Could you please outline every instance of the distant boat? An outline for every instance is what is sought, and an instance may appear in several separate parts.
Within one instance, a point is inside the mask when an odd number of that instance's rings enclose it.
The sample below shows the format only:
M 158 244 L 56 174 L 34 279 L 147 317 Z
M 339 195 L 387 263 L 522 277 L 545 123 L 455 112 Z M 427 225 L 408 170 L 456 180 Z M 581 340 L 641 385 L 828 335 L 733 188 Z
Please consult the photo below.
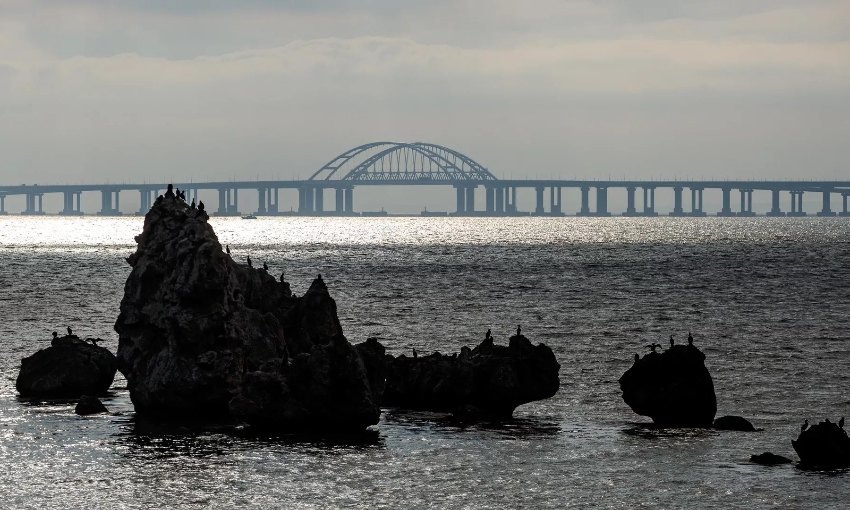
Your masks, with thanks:
M 253 214 L 250 214 L 242 216 L 242 219 L 248 220 L 251 219 L 257 219 L 257 217 Z
M 367 212 L 365 211 L 361 213 L 362 216 L 373 217 L 387 216 L 388 215 L 387 211 L 385 211 L 382 207 L 382 211 L 377 211 Z

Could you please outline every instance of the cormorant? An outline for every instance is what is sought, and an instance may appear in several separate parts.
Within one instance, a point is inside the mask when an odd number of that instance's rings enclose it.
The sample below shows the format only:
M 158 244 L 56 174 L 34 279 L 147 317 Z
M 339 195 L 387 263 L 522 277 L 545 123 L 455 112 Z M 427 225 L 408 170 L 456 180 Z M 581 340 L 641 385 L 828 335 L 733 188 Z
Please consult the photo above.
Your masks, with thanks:
M 250 256 L 247 256 L 247 264 L 249 267 L 253 267 L 252 264 L 252 262 Z
M 651 352 L 656 352 L 656 348 L 660 348 L 663 346 L 660 344 L 656 343 L 652 343 L 646 346 L 646 347 L 651 349 Z
M 319 274 L 318 273 L 317 278 L 320 281 L 322 281 L 322 276 L 323 275 Z
M 205 207 L 203 201 L 199 201 L 198 208 L 199 211 L 204 211 L 205 209 Z
M 285 272 L 282 272 L 280 276 L 280 282 L 283 283 L 284 283 L 285 280 L 284 279 Z
M 181 196 L 179 188 L 176 188 L 175 193 L 176 198 L 181 198 Z
M 168 184 L 167 189 L 166 196 L 174 196 L 173 186 L 172 184 Z
M 229 256 L 231 253 L 231 251 L 229 247 L 229 244 L 227 244 L 226 247 L 226 252 Z
M 413 348 L 413 358 L 416 359 L 417 357 L 417 352 L 415 348 Z
M 689 332 L 688 337 L 688 345 L 693 345 L 693 337 L 691 333 L 692 332 Z
M 67 329 L 68 336 L 72 336 L 72 330 L 70 326 L 68 326 Z
M 672 333 L 670 336 L 670 347 L 672 348 L 674 345 L 674 339 Z
M 845 422 L 845 418 L 843 417 L 838 421 L 839 428 L 843 429 L 844 427 Z
M 268 272 L 269 268 L 267 264 L 267 263 L 264 262 L 263 265 L 263 269 Z
M 640 357 L 638 353 L 635 353 L 634 357 L 635 363 L 638 363 L 640 359 Z
M 55 331 L 52 333 L 53 339 L 56 339 L 58 337 L 58 333 Z
M 191 209 L 196 209 L 196 203 L 194 197 L 193 199 L 190 206 Z
M 519 336 L 521 335 L 521 325 L 519 325 L 517 326 L 516 335 Z
M 491 329 L 488 329 L 485 336 L 485 340 L 489 340 L 491 337 Z
M 808 420 L 806 419 L 805 418 L 804 424 L 801 426 L 800 431 L 801 433 L 805 431 L 808 428 L 809 424 Z

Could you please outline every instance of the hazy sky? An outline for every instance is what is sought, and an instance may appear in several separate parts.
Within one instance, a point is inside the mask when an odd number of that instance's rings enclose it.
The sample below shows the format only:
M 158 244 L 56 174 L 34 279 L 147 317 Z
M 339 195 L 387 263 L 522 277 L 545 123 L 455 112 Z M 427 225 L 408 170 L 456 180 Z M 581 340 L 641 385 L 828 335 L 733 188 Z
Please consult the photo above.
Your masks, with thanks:
M 76 1 L 0 0 L 0 182 L 20 183 L 304 177 L 347 148 L 375 140 L 428 141 L 447 145 L 471 156 L 499 176 L 632 177 L 850 178 L 850 0 L 603 0 L 595 1 L 517 0 L 215 1 Z

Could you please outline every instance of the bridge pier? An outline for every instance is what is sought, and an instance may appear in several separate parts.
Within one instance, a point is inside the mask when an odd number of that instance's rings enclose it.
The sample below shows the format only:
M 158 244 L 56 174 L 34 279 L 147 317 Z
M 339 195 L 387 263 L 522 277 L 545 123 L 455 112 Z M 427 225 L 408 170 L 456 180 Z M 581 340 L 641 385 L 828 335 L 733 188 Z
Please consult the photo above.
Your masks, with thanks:
M 604 217 L 611 216 L 611 214 L 608 210 L 607 203 L 607 196 L 608 187 L 596 187 L 597 195 L 596 212 L 594 216 Z
M 843 206 L 842 208 L 842 212 L 839 213 L 839 216 L 845 217 L 850 216 L 850 211 L 848 211 L 848 197 L 850 197 L 850 192 L 841 192 Z M 0 214 L 3 214 L 2 210 L 2 206 L 0 206 Z
M 627 192 L 627 210 L 621 216 L 631 217 L 638 216 L 635 205 L 635 194 L 636 188 L 632 186 L 626 188 Z M 644 188 L 644 200 L 646 200 L 646 191 Z
M 43 206 L 43 193 L 26 193 L 26 210 L 21 213 L 23 215 L 44 215 Z M 36 207 L 36 201 L 38 204 Z
M 475 190 L 477 186 L 470 186 L 466 188 L 466 211 L 465 211 L 467 215 L 475 213 Z
M 787 215 L 793 217 L 802 217 L 807 215 L 802 209 L 802 205 L 803 191 L 790 191 L 791 201 L 792 201 L 791 210 Z
M 120 190 L 101 190 L 102 198 L 102 205 L 101 209 L 97 214 L 100 216 L 121 216 L 120 207 Z
M 536 202 L 535 215 L 540 216 L 544 215 L 544 201 L 543 197 L 544 191 L 544 187 L 535 187 L 536 195 Z
M 238 216 L 242 214 L 238 210 L 238 188 L 219 188 L 219 207 L 216 216 Z
M 562 188 L 560 187 L 554 186 L 550 188 L 550 215 L 555 216 L 563 216 L 562 207 Z
M 783 217 L 786 215 L 781 211 L 780 204 L 780 190 L 776 189 L 772 191 L 772 206 L 771 211 L 766 214 L 766 216 L 771 217 Z
M 670 216 L 686 216 L 683 210 L 682 205 L 682 195 L 683 187 L 679 186 L 673 187 L 674 193 L 674 208 L 673 212 L 669 213 Z
M 691 188 L 691 211 L 689 215 L 693 217 L 703 217 L 707 215 L 703 210 L 703 188 Z
M 757 215 L 752 211 L 752 197 L 753 189 L 740 189 L 741 199 L 741 210 L 738 216 L 745 217 L 752 217 Z
M 456 212 L 455 214 L 459 216 L 464 214 L 466 210 L 466 198 L 465 189 L 460 186 L 456 186 L 457 201 L 456 202 Z
M 655 210 L 655 187 L 643 187 L 643 216 L 658 216 L 658 214 Z
M 722 188 L 722 203 L 723 203 L 721 211 L 717 213 L 717 217 L 733 217 L 737 215 L 732 211 L 731 206 L 731 188 Z
M 353 201 L 353 187 L 345 188 L 345 210 L 347 214 L 354 214 Z
M 590 188 L 585 186 L 581 188 L 581 208 L 577 216 L 590 216 L 591 214 L 589 208 L 589 194 Z
M 63 210 L 58 213 L 61 215 L 82 215 L 80 203 L 81 192 L 69 191 L 71 192 L 63 192 L 64 198 L 64 205 Z M 75 203 L 75 197 L 76 199 L 76 206 Z
M 823 204 L 822 211 L 817 213 L 817 216 L 822 217 L 827 217 L 836 216 L 836 213 L 831 210 L 830 203 L 831 195 L 832 191 L 831 187 L 822 189 L 823 199 Z
M 267 193 L 267 188 L 258 188 L 258 206 L 257 210 L 256 215 L 267 215 L 267 207 L 266 203 Z
M 335 212 L 340 215 L 344 213 L 345 209 L 344 196 L 345 190 L 342 188 L 337 188 L 335 191 Z
M 487 187 L 485 185 L 485 208 L 488 215 L 493 215 L 495 207 L 495 188 Z
M 501 215 L 505 213 L 505 188 L 495 188 L 495 212 L 497 215 Z
M 315 194 L 315 199 L 314 203 L 315 205 L 314 213 L 321 214 L 324 212 L 324 207 L 323 203 L 324 195 L 324 187 L 316 187 L 314 192 Z
M 267 204 L 268 214 L 273 215 L 280 213 L 279 206 L 279 189 L 275 187 L 276 188 L 268 188 L 268 195 Z
M 6 195 L 0 195 L 0 216 L 6 215 L 8 214 L 6 210 L 5 209 L 5 201 Z M 845 203 L 846 205 L 846 201 L 845 199 Z
M 140 206 L 139 211 L 135 214 L 138 216 L 145 216 L 152 206 L 152 194 L 155 194 L 156 190 L 148 189 L 139 189 L 140 197 Z

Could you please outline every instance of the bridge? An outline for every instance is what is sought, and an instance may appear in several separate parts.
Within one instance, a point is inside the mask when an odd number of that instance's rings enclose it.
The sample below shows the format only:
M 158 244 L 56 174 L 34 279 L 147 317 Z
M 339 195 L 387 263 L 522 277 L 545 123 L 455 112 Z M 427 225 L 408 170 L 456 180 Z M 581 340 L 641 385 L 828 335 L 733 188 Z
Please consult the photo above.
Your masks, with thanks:
M 817 216 L 849 216 L 850 181 L 739 181 L 733 180 L 713 181 L 578 180 L 498 179 L 488 169 L 462 153 L 440 145 L 425 143 L 376 142 L 355 147 L 334 158 L 305 180 L 281 180 L 191 183 L 173 183 L 177 188 L 187 191 L 187 200 L 198 199 L 200 190 L 218 191 L 218 209 L 207 206 L 207 210 L 218 216 L 240 216 L 238 200 L 240 191 L 255 191 L 258 195 L 257 215 L 354 215 L 354 188 L 366 186 L 453 186 L 457 193 L 455 216 L 505 216 L 520 215 L 563 216 L 562 191 L 565 187 L 581 190 L 581 205 L 577 216 L 611 216 L 608 206 L 608 190 L 622 187 L 627 193 L 627 207 L 622 216 L 656 216 L 655 195 L 657 189 L 668 189 L 673 192 L 674 208 L 670 216 L 706 216 L 703 206 L 703 192 L 707 189 L 721 190 L 723 206 L 716 216 L 755 216 L 752 206 L 753 192 L 772 193 L 772 206 L 767 216 L 805 216 L 802 199 L 805 192 L 822 194 L 822 207 Z M 120 193 L 137 191 L 140 195 L 140 215 L 146 214 L 155 199 L 166 187 L 166 183 L 146 184 L 36 185 L 0 185 L 0 215 L 7 214 L 5 201 L 8 196 L 25 196 L 23 215 L 43 215 L 43 197 L 47 194 L 63 194 L 64 205 L 60 215 L 82 215 L 81 198 L 83 193 L 101 193 L 101 209 L 96 214 L 104 216 L 120 215 Z M 520 211 L 517 207 L 517 189 L 532 188 L 537 196 L 534 211 Z M 278 202 L 280 189 L 295 189 L 298 193 L 297 211 L 283 211 Z M 484 208 L 475 208 L 475 190 L 480 187 L 486 191 Z M 335 202 L 331 210 L 324 208 L 325 190 L 334 190 Z M 780 206 L 782 192 L 790 196 L 790 210 L 784 212 Z M 832 211 L 832 195 L 841 196 L 841 211 Z M 740 207 L 733 210 L 733 192 L 740 194 Z M 682 200 L 685 188 L 691 193 L 687 210 Z M 595 195 L 595 210 L 590 209 L 591 190 Z M 641 190 L 642 200 L 640 209 L 636 200 L 637 190 Z

